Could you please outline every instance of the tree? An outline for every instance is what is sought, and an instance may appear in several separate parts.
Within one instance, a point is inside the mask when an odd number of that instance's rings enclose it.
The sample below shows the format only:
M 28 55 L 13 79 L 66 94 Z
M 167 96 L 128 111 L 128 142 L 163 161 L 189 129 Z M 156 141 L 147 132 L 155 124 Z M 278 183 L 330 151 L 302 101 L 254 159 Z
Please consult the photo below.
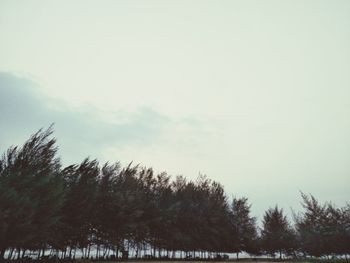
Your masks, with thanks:
M 255 252 L 255 247 L 254 242 L 256 241 L 257 237 L 256 225 L 256 221 L 255 217 L 250 217 L 250 211 L 251 205 L 248 204 L 248 198 L 234 198 L 232 202 L 230 214 L 232 227 L 233 227 L 233 233 L 235 242 L 234 243 L 233 248 L 237 255 L 238 260 L 238 253 L 244 251 L 249 253 L 251 252 Z
M 275 257 L 275 252 L 279 252 L 281 259 L 282 257 L 282 253 L 288 253 L 294 246 L 293 242 L 294 238 L 294 234 L 285 215 L 283 214 L 283 210 L 278 208 L 276 205 L 275 208 L 271 208 L 266 211 L 263 220 L 263 227 L 261 231 L 262 245 L 265 252 Z
M 323 222 L 325 217 L 326 211 L 326 205 L 320 205 L 316 199 L 316 198 L 311 195 L 310 197 L 302 193 L 303 204 L 302 204 L 305 210 L 301 215 L 296 216 L 296 227 L 298 232 L 298 236 L 300 245 L 303 252 L 312 256 L 321 257 L 324 253 L 326 248 L 325 240 L 323 237 Z
M 114 186 L 116 179 L 120 172 L 120 164 L 118 163 L 110 164 L 106 162 L 100 170 L 100 175 L 99 175 L 94 209 L 95 211 L 95 217 L 93 221 L 94 231 L 94 238 L 89 238 L 95 242 L 98 246 L 102 245 L 107 246 L 115 243 L 114 231 L 114 223 L 113 221 L 115 212 L 114 209 L 115 194 L 114 190 Z M 85 257 L 89 258 L 90 254 L 90 250 L 91 244 L 89 244 L 85 254 Z
M 66 245 L 70 246 L 69 255 L 70 259 L 72 256 L 73 249 L 80 248 L 84 248 L 90 244 L 95 233 L 94 222 L 96 215 L 95 205 L 97 192 L 97 182 L 99 174 L 99 166 L 97 160 L 91 160 L 87 159 L 83 160 L 81 164 L 68 166 L 62 172 L 65 181 L 66 193 L 66 197 L 62 211 L 62 219 L 64 227 L 63 232 L 66 241 Z
M 251 254 L 258 254 L 262 249 L 265 253 L 275 256 L 276 253 L 288 255 L 298 250 L 307 255 L 315 256 L 344 255 L 350 254 L 350 204 L 340 208 L 330 203 L 321 204 L 312 196 L 302 195 L 304 211 L 295 216 L 297 236 L 294 232 L 282 210 L 277 207 L 268 209 L 265 213 L 260 238 L 257 237 L 255 217 L 250 216 L 250 206 L 247 198 L 234 198 L 230 206 L 222 185 L 201 175 L 194 182 L 178 175 L 173 182 L 166 172 L 155 175 L 152 168 L 128 165 L 122 169 L 118 163 L 100 165 L 98 161 L 87 158 L 79 164 L 70 165 L 62 169 L 57 153 L 56 139 L 52 137 L 52 127 L 46 130 L 40 130 L 29 138 L 21 147 L 11 147 L 0 157 L 0 261 L 6 253 L 8 259 L 23 257 L 28 250 L 36 252 L 38 257 L 44 256 L 47 248 L 63 258 L 74 258 L 76 250 L 80 248 L 84 257 L 90 257 L 90 246 L 97 246 L 96 257 L 107 257 L 111 250 L 115 252 L 122 251 L 125 257 L 130 249 L 134 249 L 137 258 L 142 255 L 140 251 L 151 248 L 151 255 L 160 257 L 176 251 L 185 252 L 188 257 L 197 257 L 206 254 L 211 258 L 214 252 L 219 258 L 220 253 L 245 251 Z
M 63 186 L 61 178 L 59 177 L 60 167 L 60 159 L 56 157 L 57 148 L 55 138 L 49 138 L 52 134 L 52 126 L 45 131 L 40 130 L 29 138 L 22 147 L 11 147 L 3 156 L 1 160 L 0 179 L 0 188 L 4 191 L 0 191 L 0 203 L 1 211 L 0 218 L 1 222 L 0 231 L 2 232 L 0 238 L 0 256 L 4 256 L 5 249 L 11 248 L 16 248 L 18 253 L 19 258 L 21 249 L 43 249 L 48 245 L 52 244 L 54 237 L 54 230 L 60 220 L 60 211 L 63 201 Z
M 333 254 L 345 254 L 349 253 L 350 229 L 350 212 L 349 205 L 339 209 L 330 203 L 320 204 L 313 195 L 308 196 L 302 192 L 303 205 L 304 209 L 303 213 L 295 216 L 296 225 L 300 246 L 303 252 L 312 256 L 320 257 L 321 256 L 325 256 Z
M 338 253 L 346 255 L 346 256 L 350 254 L 350 204 L 347 204 L 346 206 L 340 209 L 340 216 L 341 214 L 340 221 L 340 229 L 338 230 L 339 236 L 339 240 L 337 240 L 337 245 L 338 243 L 339 247 Z

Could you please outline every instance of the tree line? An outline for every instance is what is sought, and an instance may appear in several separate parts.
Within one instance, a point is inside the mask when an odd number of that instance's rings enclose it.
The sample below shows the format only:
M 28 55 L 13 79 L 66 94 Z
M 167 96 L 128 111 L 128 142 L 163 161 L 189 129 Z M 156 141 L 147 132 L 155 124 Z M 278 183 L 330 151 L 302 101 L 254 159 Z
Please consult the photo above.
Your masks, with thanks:
M 219 256 L 223 253 L 237 253 L 244 252 L 254 255 L 265 255 L 281 257 L 311 257 L 346 256 L 350 253 L 350 205 L 338 207 L 331 203 L 320 204 L 313 196 L 301 195 L 304 211 L 294 214 L 293 223 L 288 220 L 283 210 L 276 206 L 267 210 L 259 228 L 256 218 L 251 216 L 250 205 L 247 198 L 228 198 L 221 184 L 201 175 L 194 182 L 180 175 L 173 179 L 166 173 L 155 174 L 152 169 L 130 164 L 122 168 L 119 162 L 100 164 L 97 160 L 85 159 L 80 163 L 63 167 L 57 153 L 56 139 L 52 135 L 52 127 L 46 130 L 40 130 L 29 138 L 21 147 L 10 147 L 0 158 L 0 259 L 18 259 L 33 255 L 38 258 L 50 255 L 62 259 L 74 259 L 78 254 L 85 258 L 127 257 L 130 250 L 134 251 L 133 257 L 164 258 L 210 258 Z

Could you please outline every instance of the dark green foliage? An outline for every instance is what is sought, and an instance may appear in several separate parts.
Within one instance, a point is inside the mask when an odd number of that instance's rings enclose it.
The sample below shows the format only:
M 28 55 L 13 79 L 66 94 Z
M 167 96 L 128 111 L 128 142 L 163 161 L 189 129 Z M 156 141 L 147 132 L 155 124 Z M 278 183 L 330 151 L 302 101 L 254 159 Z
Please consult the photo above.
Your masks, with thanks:
M 328 203 L 321 205 L 318 202 L 313 196 L 308 197 L 308 196 L 302 193 L 304 212 L 296 217 L 296 225 L 298 232 L 298 236 L 302 251 L 310 255 L 317 257 L 334 254 L 348 254 L 350 251 L 350 214 L 349 205 L 343 208 L 336 208 L 333 204 Z
M 297 220 L 297 227 L 302 250 L 311 255 L 316 256 L 321 256 L 325 247 L 324 241 L 325 241 L 322 237 L 322 220 L 323 220 L 326 208 L 325 206 L 320 206 L 315 198 L 312 195 L 310 198 L 303 194 L 302 193 L 303 204 L 305 211 Z
M 86 247 L 91 241 L 94 232 L 93 221 L 96 216 L 96 211 L 95 206 L 97 191 L 97 185 L 99 172 L 98 162 L 94 160 L 85 159 L 80 165 L 70 166 L 62 171 L 63 176 L 66 184 L 66 196 L 62 211 L 62 224 L 64 227 L 63 232 L 68 245 L 72 248 L 80 247 L 81 248 Z
M 101 244 L 118 243 L 114 236 L 120 236 L 115 233 L 114 222 L 116 209 L 114 209 L 115 202 L 115 184 L 116 178 L 120 171 L 120 166 L 118 162 L 112 165 L 106 164 L 102 167 L 97 189 L 95 200 L 95 216 L 92 221 L 95 228 L 94 243 Z
M 295 257 L 300 251 L 307 255 L 317 256 L 332 255 L 342 255 L 350 253 L 350 206 L 338 208 L 331 204 L 319 205 L 315 198 L 302 195 L 305 211 L 296 217 L 296 233 L 292 228 L 281 210 L 276 207 L 267 211 L 264 216 L 261 236 L 257 236 L 256 221 L 250 214 L 250 206 L 247 198 L 233 199 L 230 206 L 222 185 L 203 176 L 199 176 L 196 181 L 190 181 L 179 175 L 174 181 L 165 173 L 155 174 L 152 169 L 129 165 L 123 169 L 118 163 L 100 165 L 97 160 L 84 159 L 80 164 L 73 164 L 62 169 L 57 154 L 56 140 L 51 138 L 52 132 L 51 126 L 47 131 L 40 130 L 20 147 L 12 147 L 5 152 L 0 160 L 0 259 L 7 253 L 7 257 L 11 259 L 24 256 L 26 251 L 36 251 L 40 256 L 47 249 L 63 258 L 74 258 L 77 250 L 81 251 L 84 257 L 106 257 L 110 251 L 118 256 L 133 248 L 137 257 L 141 256 L 140 251 L 146 249 L 154 256 L 160 256 L 170 252 L 181 251 L 198 255 L 211 255 L 219 253 L 246 252 L 252 254 L 266 253 L 273 256 L 277 253 Z
M 287 254 L 294 249 L 294 233 L 286 217 L 283 213 L 283 209 L 280 209 L 276 206 L 275 208 L 271 208 L 265 212 L 263 220 L 263 227 L 261 233 L 262 249 L 267 253 L 275 257 L 275 253 L 279 252 L 281 258 L 283 253 Z
M 55 228 L 61 217 L 60 210 L 63 203 L 63 182 L 60 176 L 60 164 L 59 159 L 55 157 L 57 149 L 55 145 L 55 139 L 48 138 L 52 132 L 51 128 L 45 131 L 41 130 L 32 136 L 21 148 L 15 147 L 10 148 L 3 156 L 1 160 L 0 183 L 0 202 L 1 212 L 0 216 L 1 224 L 0 248 L 2 251 L 11 247 L 16 248 L 37 249 L 54 242 L 54 234 Z
M 257 242 L 256 219 L 250 216 L 250 206 L 247 198 L 239 198 L 241 199 L 234 198 L 232 202 L 230 214 L 231 218 L 231 222 L 233 229 L 232 234 L 235 239 L 233 250 L 232 252 L 238 253 L 243 251 L 255 254 L 257 251 L 256 242 Z

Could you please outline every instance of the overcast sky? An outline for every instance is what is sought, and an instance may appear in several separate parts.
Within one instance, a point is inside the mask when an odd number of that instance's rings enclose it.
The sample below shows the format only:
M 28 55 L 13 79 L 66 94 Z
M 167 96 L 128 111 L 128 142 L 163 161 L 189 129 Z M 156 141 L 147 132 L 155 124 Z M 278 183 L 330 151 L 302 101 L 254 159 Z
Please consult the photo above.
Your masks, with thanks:
M 249 1 L 185 0 L 163 1 L 77 1 L 34 1 L 0 0 L 0 147 L 1 153 L 11 145 L 20 144 L 39 128 L 55 123 L 55 131 L 64 165 L 80 161 L 87 156 L 101 160 L 120 161 L 125 164 L 131 161 L 174 175 L 183 175 L 193 180 L 201 173 L 223 184 L 229 196 L 247 196 L 252 204 L 253 214 L 261 218 L 263 211 L 277 203 L 288 211 L 292 208 L 300 210 L 300 191 L 313 194 L 322 201 L 330 200 L 339 205 L 344 205 L 350 198 L 350 1 L 294 1 Z

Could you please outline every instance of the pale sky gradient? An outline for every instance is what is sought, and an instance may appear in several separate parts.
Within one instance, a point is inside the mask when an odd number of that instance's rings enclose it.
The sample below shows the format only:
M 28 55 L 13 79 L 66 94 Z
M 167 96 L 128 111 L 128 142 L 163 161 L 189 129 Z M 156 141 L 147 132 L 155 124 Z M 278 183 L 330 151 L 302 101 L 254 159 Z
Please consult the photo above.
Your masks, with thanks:
M 9 145 L 20 144 L 33 132 L 54 122 L 60 150 L 64 163 L 78 162 L 88 155 L 103 160 L 119 160 L 125 164 L 132 161 L 175 175 L 181 174 L 194 180 L 200 172 L 222 183 L 229 195 L 247 196 L 252 204 L 253 214 L 261 218 L 263 211 L 277 203 L 287 211 L 291 208 L 301 210 L 299 190 L 313 194 L 322 201 L 330 200 L 342 206 L 350 197 L 350 1 L 293 0 L 287 1 L 220 1 L 214 0 L 104 1 L 34 1 L 0 0 L 0 149 L 2 153 Z

